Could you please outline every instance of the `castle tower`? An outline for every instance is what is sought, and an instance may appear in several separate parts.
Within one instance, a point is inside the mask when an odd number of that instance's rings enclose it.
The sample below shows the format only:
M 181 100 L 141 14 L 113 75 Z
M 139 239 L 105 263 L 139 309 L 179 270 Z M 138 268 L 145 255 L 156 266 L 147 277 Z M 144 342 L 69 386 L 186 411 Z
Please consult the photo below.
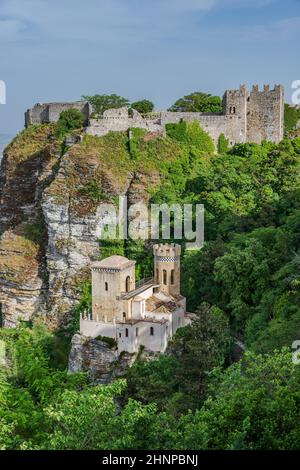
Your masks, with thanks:
M 284 90 L 282 85 L 275 85 L 274 89 L 270 89 L 269 85 L 264 85 L 263 90 L 259 90 L 258 85 L 254 85 L 247 99 L 247 141 L 260 144 L 264 140 L 271 141 L 277 143 L 283 139 L 284 133 Z
M 245 118 L 246 114 L 247 91 L 245 85 L 241 85 L 239 89 L 235 90 L 227 90 L 224 95 L 223 100 L 223 114 L 228 115 L 237 115 Z
M 166 294 L 176 295 L 180 295 L 180 264 L 181 246 L 177 244 L 157 244 L 153 246 L 154 258 L 154 274 L 155 280 L 159 286 L 160 291 Z
M 135 261 L 131 261 L 122 256 L 115 255 L 92 264 L 92 297 L 93 301 L 92 308 L 92 316 L 93 320 L 97 320 L 111 322 L 115 320 L 122 321 L 124 318 L 123 303 L 120 297 L 122 293 L 129 292 L 135 288 Z

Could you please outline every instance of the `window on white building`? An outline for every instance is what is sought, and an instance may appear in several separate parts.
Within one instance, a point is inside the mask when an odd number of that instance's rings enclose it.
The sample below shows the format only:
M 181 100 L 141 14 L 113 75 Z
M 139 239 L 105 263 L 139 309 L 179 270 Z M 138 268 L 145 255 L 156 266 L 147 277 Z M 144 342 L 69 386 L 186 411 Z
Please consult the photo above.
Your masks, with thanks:
M 150 335 L 153 336 L 154 336 L 154 328 L 152 327 L 150 327 Z

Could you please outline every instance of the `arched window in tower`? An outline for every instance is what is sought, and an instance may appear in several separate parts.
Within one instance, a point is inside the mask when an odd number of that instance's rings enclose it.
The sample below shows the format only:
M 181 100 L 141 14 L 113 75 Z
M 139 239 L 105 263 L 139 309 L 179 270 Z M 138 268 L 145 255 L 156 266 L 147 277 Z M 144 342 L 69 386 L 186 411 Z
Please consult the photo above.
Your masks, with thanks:
M 232 111 L 234 115 L 235 113 L 236 115 L 236 107 L 233 107 Z
M 125 336 L 128 337 L 129 335 L 128 328 L 126 328 L 125 331 Z
M 127 276 L 126 279 L 126 284 L 125 289 L 126 287 L 126 292 L 129 292 L 130 290 L 130 285 L 131 281 L 130 276 Z
M 167 285 L 167 271 L 165 270 L 163 270 L 163 284 L 166 285 Z
M 109 283 L 105 282 L 105 291 L 108 291 L 108 284 Z
M 150 327 L 150 335 L 153 336 L 154 336 L 154 328 L 152 327 Z
M 170 280 L 172 286 L 173 284 L 174 286 L 174 274 L 175 272 L 173 268 L 171 271 L 171 282 Z
M 126 314 L 127 313 L 123 312 L 123 319 L 126 320 Z

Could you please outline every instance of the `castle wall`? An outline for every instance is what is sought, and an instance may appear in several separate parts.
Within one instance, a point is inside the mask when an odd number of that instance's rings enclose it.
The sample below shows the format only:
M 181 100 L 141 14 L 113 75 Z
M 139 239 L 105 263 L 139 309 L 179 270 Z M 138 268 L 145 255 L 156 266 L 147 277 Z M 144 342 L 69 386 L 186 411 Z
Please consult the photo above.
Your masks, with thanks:
M 156 132 L 163 133 L 164 129 L 161 124 L 160 119 L 144 119 L 138 112 L 134 111 L 132 117 L 128 113 L 128 109 L 126 108 L 115 109 L 104 111 L 102 119 L 91 119 L 88 127 L 86 130 L 87 134 L 99 136 L 103 136 L 112 131 L 117 132 L 123 132 L 128 131 L 128 129 L 137 127 L 144 129 L 149 132 Z
M 166 350 L 168 342 L 167 323 L 162 323 L 147 321 L 143 321 L 132 324 L 118 324 L 117 334 L 118 340 L 118 353 L 125 351 L 132 353 L 138 352 L 141 345 L 150 350 L 158 352 L 163 352 Z M 150 334 L 150 329 L 153 328 L 153 335 Z M 126 328 L 128 332 L 128 336 L 126 336 Z M 138 335 L 135 333 L 138 329 Z
M 84 114 L 87 124 L 86 133 L 91 135 L 102 136 L 111 131 L 118 132 L 123 132 L 135 127 L 144 129 L 148 132 L 153 132 L 164 135 L 166 124 L 177 123 L 181 121 L 192 122 L 197 119 L 201 126 L 212 138 L 216 146 L 221 133 L 225 135 L 231 145 L 238 143 L 253 142 L 260 143 L 263 139 L 277 143 L 283 138 L 284 126 L 284 94 L 283 87 L 277 84 L 272 91 L 266 84 L 261 92 L 255 85 L 249 93 L 243 84 L 238 90 L 226 90 L 223 99 L 223 111 L 219 114 L 184 112 L 172 112 L 164 111 L 160 113 L 152 113 L 146 116 L 142 116 L 135 109 L 130 115 L 127 108 L 105 110 L 101 119 L 90 119 L 92 110 L 90 105 L 86 102 L 38 104 L 25 112 L 25 126 L 47 122 L 56 122 L 61 112 L 67 109 L 74 108 L 78 109 Z
M 222 133 L 228 138 L 232 146 L 236 143 L 245 142 L 246 138 L 246 126 L 244 118 L 240 115 L 232 115 L 196 113 L 191 112 L 187 113 L 167 112 L 162 114 L 162 123 L 164 128 L 166 124 L 174 123 L 178 123 L 181 121 L 192 122 L 195 120 L 199 121 L 201 127 L 211 136 L 214 141 L 215 145 L 217 145 L 219 137 Z
M 29 109 L 25 112 L 25 127 L 34 124 L 40 124 L 44 123 L 57 122 L 61 113 L 66 110 L 73 108 L 78 109 L 83 114 L 85 118 L 85 122 L 88 123 L 91 111 L 89 103 L 82 101 L 77 102 L 63 103 L 51 103 L 43 104 L 37 103 L 33 108 Z
M 112 338 L 117 339 L 117 329 L 116 324 L 112 323 L 108 323 L 95 320 L 89 320 L 80 318 L 80 333 L 85 336 L 95 338 L 99 336 L 103 336 Z

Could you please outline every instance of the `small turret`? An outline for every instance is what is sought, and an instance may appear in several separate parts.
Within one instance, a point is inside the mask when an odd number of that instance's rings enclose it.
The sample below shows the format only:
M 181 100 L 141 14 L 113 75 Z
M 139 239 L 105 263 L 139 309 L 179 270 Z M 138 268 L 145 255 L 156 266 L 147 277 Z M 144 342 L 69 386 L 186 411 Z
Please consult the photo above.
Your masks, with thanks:
M 154 272 L 155 280 L 159 285 L 160 291 L 167 294 L 176 295 L 180 295 L 180 264 L 181 246 L 177 244 L 157 244 L 153 246 L 154 258 Z

